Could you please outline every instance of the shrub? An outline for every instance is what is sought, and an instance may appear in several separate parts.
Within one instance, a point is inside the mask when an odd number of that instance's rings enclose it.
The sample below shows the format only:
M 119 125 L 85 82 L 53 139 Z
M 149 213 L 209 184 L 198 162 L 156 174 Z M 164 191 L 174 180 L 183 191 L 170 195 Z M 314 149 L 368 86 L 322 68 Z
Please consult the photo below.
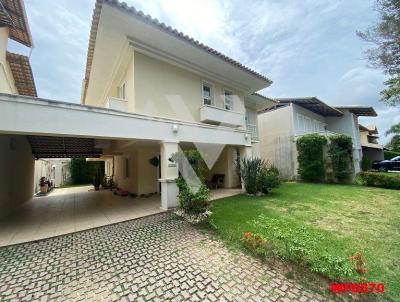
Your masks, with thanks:
M 400 156 L 400 152 L 386 150 L 385 152 L 384 150 L 384 159 L 387 160 L 391 159 L 397 156 Z
M 271 189 L 279 187 L 280 185 L 279 173 L 278 169 L 273 166 L 269 168 L 265 167 L 260 171 L 257 182 L 258 191 L 263 192 L 261 193 L 267 194 Z
M 361 166 L 363 171 L 368 171 L 372 169 L 372 160 L 369 158 L 364 156 L 362 160 Z
M 400 175 L 396 174 L 389 173 L 367 172 L 360 172 L 357 177 L 361 183 L 363 185 L 368 186 L 385 188 L 390 189 L 395 189 L 400 190 Z
M 182 165 L 182 161 L 186 158 L 189 163 L 201 181 L 204 182 L 204 178 L 205 170 L 206 165 L 200 153 L 197 149 L 190 149 L 192 150 L 179 151 L 175 153 L 172 155 L 170 160 Z
M 241 174 L 245 189 L 248 194 L 256 194 L 258 191 L 258 187 L 259 183 L 258 182 L 259 176 L 261 171 L 266 168 L 267 165 L 265 161 L 256 157 L 251 158 L 243 158 L 241 162 L 240 169 L 240 174 Z
M 318 182 L 323 181 L 325 176 L 324 157 L 324 147 L 327 143 L 327 139 L 325 137 L 318 134 L 307 134 L 297 139 L 296 144 L 298 152 L 298 160 L 299 166 L 298 171 L 303 181 Z
M 197 191 L 198 192 L 193 192 L 188 185 L 185 180 L 180 176 L 177 180 L 177 185 L 179 189 L 179 193 L 178 195 L 180 208 L 187 214 L 196 215 L 201 214 L 207 212 L 210 204 L 210 192 L 208 188 L 202 183 Z
M 104 174 L 104 162 L 101 161 L 97 162 L 89 162 L 84 158 L 73 158 L 70 163 L 71 177 L 71 184 L 87 184 L 92 183 L 97 173 L 101 173 L 101 179 Z M 98 168 L 99 172 L 96 172 Z
M 328 151 L 332 165 L 333 175 L 338 182 L 346 182 L 350 180 L 353 173 L 353 168 L 352 145 L 352 141 L 351 137 L 343 134 L 337 134 L 329 137 L 330 142 Z

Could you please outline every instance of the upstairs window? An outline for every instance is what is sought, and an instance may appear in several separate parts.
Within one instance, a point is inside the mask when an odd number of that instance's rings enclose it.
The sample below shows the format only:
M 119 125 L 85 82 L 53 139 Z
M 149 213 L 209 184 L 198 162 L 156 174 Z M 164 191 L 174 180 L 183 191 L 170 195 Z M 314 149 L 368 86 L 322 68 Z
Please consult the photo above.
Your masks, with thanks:
M 232 92 L 228 91 L 225 91 L 224 94 L 224 106 L 226 110 L 233 110 L 233 96 Z
M 212 94 L 213 96 L 212 86 L 210 84 L 203 82 L 203 90 L 202 88 L 203 96 L 203 104 L 206 105 L 212 105 L 213 103 Z
M 117 97 L 121 99 L 125 99 L 126 95 L 125 83 L 122 84 L 122 85 L 118 87 L 118 88 L 117 95 L 118 93 Z

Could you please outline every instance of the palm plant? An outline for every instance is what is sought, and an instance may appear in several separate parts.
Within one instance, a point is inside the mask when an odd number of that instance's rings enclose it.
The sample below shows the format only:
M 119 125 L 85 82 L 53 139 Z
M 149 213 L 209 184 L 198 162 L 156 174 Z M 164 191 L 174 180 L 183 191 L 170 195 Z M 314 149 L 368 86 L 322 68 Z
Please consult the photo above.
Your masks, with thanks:
M 388 148 L 394 151 L 400 151 L 400 123 L 397 124 L 393 125 L 392 125 L 390 129 L 385 132 L 385 136 L 386 135 L 394 134 L 390 141 L 387 145 Z

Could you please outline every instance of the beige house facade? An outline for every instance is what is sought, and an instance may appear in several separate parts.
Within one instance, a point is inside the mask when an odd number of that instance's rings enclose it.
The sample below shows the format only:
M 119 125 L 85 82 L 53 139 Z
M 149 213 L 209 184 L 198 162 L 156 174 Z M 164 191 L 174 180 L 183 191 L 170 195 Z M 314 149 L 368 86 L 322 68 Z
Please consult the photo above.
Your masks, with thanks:
M 160 194 L 160 208 L 165 209 L 177 206 L 178 190 L 175 181 L 182 172 L 178 164 L 172 160 L 172 155 L 183 150 L 198 149 L 207 164 L 206 178 L 209 182 L 218 174 L 220 187 L 233 188 L 241 186 L 235 167 L 237 159 L 259 154 L 257 120 L 257 112 L 270 106 L 275 102 L 255 92 L 270 86 L 271 80 L 189 37 L 126 5 L 112 0 L 97 0 L 95 6 L 90 34 L 86 70 L 82 87 L 81 104 L 38 98 L 28 58 L 7 53 L 7 42 L 13 32 L 18 41 L 32 45 L 28 27 L 23 33 L 14 33 L 15 28 L 5 26 L 0 28 L 0 57 L 2 68 L 0 99 L 0 141 L 2 153 L 0 157 L 6 169 L 0 173 L 5 186 L 0 193 L 1 215 L 5 215 L 32 197 L 36 185 L 34 173 L 35 159 L 86 157 L 105 161 L 105 171 L 118 187 L 136 196 Z M 22 0 L 13 0 L 20 5 L 20 16 L 28 25 Z M 20 72 L 30 77 L 23 77 L 25 83 L 21 82 Z M 15 162 L 19 162 L 22 168 L 16 168 Z
M 172 154 L 184 149 L 198 149 L 203 156 L 208 158 L 207 178 L 211 181 L 214 174 L 223 175 L 223 184 L 225 188 L 234 188 L 241 185 L 235 170 L 236 157 L 242 155 L 258 155 L 257 111 L 269 106 L 274 102 L 254 92 L 270 85 L 270 80 L 215 51 L 152 19 L 144 16 L 133 8 L 128 8 L 114 1 L 98 1 L 93 17 L 86 74 L 82 94 L 81 104 L 106 108 L 139 115 L 148 119 L 166 119 L 172 126 L 166 125 L 174 135 L 174 139 L 156 139 L 147 128 L 131 130 L 141 132 L 141 137 L 133 140 L 123 141 L 111 140 L 104 150 L 104 156 L 113 158 L 113 167 L 110 171 L 117 186 L 137 195 L 160 193 L 169 199 L 178 192 L 174 180 L 178 175 L 178 169 L 169 160 Z M 188 139 L 180 138 L 181 123 L 189 124 L 196 128 Z M 205 129 L 225 132 L 224 138 L 212 143 L 213 138 L 205 135 Z M 151 165 L 150 160 L 155 158 L 160 162 L 159 166 Z M 163 207 L 166 208 L 169 201 L 163 200 Z
M 379 144 L 378 140 L 379 138 L 379 133 L 377 127 L 374 125 L 370 125 L 364 126 L 360 124 L 359 126 L 360 138 L 362 149 L 363 157 L 367 158 L 373 161 L 379 161 L 384 160 L 384 153 L 383 146 Z

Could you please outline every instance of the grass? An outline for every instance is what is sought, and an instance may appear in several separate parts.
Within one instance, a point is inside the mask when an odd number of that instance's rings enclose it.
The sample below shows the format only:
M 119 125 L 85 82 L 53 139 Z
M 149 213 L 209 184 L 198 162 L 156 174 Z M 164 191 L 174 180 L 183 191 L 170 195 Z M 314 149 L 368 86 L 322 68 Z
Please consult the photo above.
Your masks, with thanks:
M 58 187 L 59 188 L 70 188 L 77 187 L 88 186 L 92 185 L 93 187 L 93 184 L 89 183 L 87 184 L 65 184 Z
M 213 203 L 212 208 L 213 213 L 210 221 L 223 239 L 233 245 L 241 246 L 244 231 L 261 235 L 282 259 L 304 264 L 312 270 L 335 280 L 345 280 L 355 282 L 360 277 L 355 270 L 355 265 L 350 263 L 349 257 L 358 252 L 362 253 L 368 272 L 365 276 L 368 282 L 385 283 L 385 299 L 396 301 L 400 296 L 400 191 L 351 185 L 308 184 L 304 183 L 284 183 L 281 187 L 266 196 L 252 197 L 241 195 L 221 199 Z

